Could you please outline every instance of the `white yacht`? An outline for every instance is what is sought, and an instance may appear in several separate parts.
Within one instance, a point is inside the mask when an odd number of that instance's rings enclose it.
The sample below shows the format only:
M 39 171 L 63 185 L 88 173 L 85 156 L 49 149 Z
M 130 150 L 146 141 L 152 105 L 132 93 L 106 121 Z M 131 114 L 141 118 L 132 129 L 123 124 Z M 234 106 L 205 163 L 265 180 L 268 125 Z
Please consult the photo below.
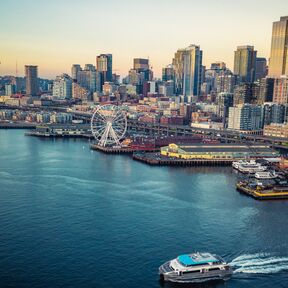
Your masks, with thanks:
M 256 163 L 256 162 L 251 160 L 249 163 L 245 164 L 240 164 L 238 170 L 243 173 L 251 173 L 262 172 L 266 170 L 268 168 L 265 166 L 260 165 L 262 164 Z
M 255 176 L 256 179 L 274 179 L 278 177 L 278 175 L 274 172 L 269 172 L 263 171 L 265 172 L 256 172 L 254 176 Z
M 160 279 L 164 281 L 178 282 L 195 283 L 213 280 L 228 280 L 233 272 L 232 268 L 219 256 L 205 252 L 206 253 L 200 253 L 198 252 L 196 253 L 181 255 L 176 258 L 165 263 L 159 267 Z
M 238 169 L 240 165 L 244 164 L 248 164 L 250 162 L 243 160 L 239 160 L 241 161 L 236 161 L 232 162 L 232 167 L 236 169 Z

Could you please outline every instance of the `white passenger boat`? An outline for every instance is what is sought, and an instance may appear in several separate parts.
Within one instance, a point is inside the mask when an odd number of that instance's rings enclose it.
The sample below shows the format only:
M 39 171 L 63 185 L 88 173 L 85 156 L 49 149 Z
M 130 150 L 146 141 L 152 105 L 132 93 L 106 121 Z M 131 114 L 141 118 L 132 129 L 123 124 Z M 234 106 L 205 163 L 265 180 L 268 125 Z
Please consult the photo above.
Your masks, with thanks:
M 231 267 L 219 256 L 213 254 L 207 253 L 198 253 L 187 254 L 178 256 L 177 258 L 169 261 L 160 266 L 159 269 L 160 278 L 165 281 L 177 282 L 196 283 L 213 280 L 228 280 L 233 272 Z
M 274 172 L 268 172 L 264 171 L 266 172 L 256 172 L 254 176 L 255 176 L 256 179 L 274 179 L 278 177 L 278 175 Z
M 238 169 L 240 165 L 244 164 L 248 164 L 250 162 L 243 160 L 239 160 L 241 161 L 236 161 L 232 162 L 232 167 L 236 169 Z
M 238 170 L 243 173 L 253 173 L 262 172 L 266 170 L 267 168 L 267 166 L 263 166 L 260 164 L 255 162 L 250 161 L 250 163 L 244 164 L 239 165 Z

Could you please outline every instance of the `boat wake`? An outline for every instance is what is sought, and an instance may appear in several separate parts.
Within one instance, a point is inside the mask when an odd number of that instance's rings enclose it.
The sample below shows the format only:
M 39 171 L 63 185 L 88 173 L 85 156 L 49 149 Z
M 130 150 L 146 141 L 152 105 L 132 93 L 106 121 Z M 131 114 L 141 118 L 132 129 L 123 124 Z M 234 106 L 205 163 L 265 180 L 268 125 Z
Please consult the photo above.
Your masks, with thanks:
M 256 254 L 245 254 L 238 257 L 233 260 L 230 264 L 233 268 L 235 273 L 259 274 L 265 274 L 278 273 L 284 271 L 288 271 L 288 257 L 284 257 L 274 256 L 270 254 L 266 253 L 258 253 Z

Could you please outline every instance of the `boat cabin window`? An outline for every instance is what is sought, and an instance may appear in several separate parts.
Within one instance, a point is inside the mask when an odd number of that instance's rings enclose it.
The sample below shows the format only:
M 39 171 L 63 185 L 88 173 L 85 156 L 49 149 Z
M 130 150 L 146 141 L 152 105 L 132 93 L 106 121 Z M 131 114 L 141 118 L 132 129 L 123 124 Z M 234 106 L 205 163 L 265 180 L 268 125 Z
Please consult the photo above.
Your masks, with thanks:
M 200 273 L 200 270 L 193 270 L 191 271 L 184 271 L 181 273 L 185 274 L 196 273 Z
M 209 268 L 209 272 L 210 271 L 220 270 L 220 268 L 218 267 L 216 268 Z

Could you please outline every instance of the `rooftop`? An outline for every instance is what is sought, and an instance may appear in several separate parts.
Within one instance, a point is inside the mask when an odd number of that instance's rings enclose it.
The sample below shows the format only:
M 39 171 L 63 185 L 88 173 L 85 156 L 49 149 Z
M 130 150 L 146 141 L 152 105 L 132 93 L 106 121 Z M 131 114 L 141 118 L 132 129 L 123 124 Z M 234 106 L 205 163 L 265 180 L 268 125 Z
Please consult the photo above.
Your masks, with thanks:
M 219 262 L 219 260 L 209 253 L 195 253 L 193 254 L 186 254 L 178 256 L 178 258 L 177 258 L 180 263 L 181 264 L 185 266 L 191 266 L 204 264 L 208 263 L 212 263 Z

